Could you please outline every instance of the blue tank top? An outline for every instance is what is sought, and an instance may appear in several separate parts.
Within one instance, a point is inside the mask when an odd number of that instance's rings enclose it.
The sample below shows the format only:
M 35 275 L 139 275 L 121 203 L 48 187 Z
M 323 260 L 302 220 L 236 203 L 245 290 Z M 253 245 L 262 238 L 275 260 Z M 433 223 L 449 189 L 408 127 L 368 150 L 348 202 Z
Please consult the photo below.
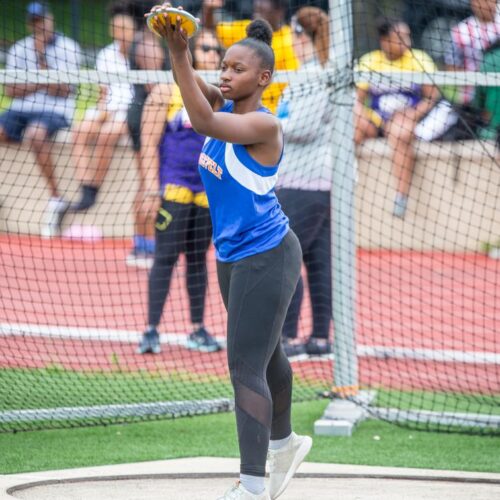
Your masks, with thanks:
M 288 219 L 282 210 L 274 191 L 278 173 L 279 163 L 273 167 L 262 166 L 250 156 L 245 146 L 225 142 L 207 137 L 199 161 L 199 170 L 208 197 L 213 229 L 213 239 L 218 261 L 234 262 L 249 256 L 265 252 L 279 245 L 289 229 Z M 228 100 L 219 112 L 233 112 L 233 102 Z M 258 111 L 269 112 L 265 107 Z

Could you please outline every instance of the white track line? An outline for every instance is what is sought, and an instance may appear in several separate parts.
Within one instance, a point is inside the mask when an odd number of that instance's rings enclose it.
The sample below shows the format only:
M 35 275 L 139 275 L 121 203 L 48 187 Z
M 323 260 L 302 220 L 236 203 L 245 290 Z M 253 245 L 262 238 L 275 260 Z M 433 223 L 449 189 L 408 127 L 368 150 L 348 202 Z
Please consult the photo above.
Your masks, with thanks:
M 446 349 L 433 349 L 398 347 L 357 345 L 357 356 L 381 359 L 404 359 L 420 361 L 446 362 L 472 364 L 500 365 L 500 353 L 479 351 L 465 351 Z M 36 336 L 48 338 L 54 338 L 119 342 L 126 343 L 137 343 L 142 332 L 122 330 L 76 327 L 66 327 L 54 325 L 45 325 L 6 323 L 0 323 L 0 336 Z M 185 333 L 167 333 L 159 335 L 162 343 L 172 345 L 185 346 L 187 337 Z M 327 361 L 333 360 L 333 355 L 315 357 L 304 354 L 290 358 L 295 362 L 316 360 Z M 217 337 L 217 341 L 224 345 L 226 341 L 225 337 Z

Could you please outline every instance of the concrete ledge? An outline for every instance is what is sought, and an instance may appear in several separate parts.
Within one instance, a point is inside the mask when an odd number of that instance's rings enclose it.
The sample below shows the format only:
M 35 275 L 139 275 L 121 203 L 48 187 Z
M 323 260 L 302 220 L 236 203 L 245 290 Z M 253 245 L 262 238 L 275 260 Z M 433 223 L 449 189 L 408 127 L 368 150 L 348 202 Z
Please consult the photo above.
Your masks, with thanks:
M 180 500 L 184 498 L 204 500 L 215 497 L 229 487 L 233 479 L 237 478 L 240 463 L 236 459 L 200 457 L 172 460 L 84 468 L 0 476 L 0 500 L 12 498 L 66 500 L 87 498 L 113 500 L 147 498 L 151 500 L 173 498 Z M 316 500 L 338 498 L 347 500 L 383 498 L 388 500 L 450 498 L 464 500 L 472 498 L 486 500 L 497 497 L 500 492 L 500 474 L 401 468 L 392 468 L 312 463 L 304 463 L 300 468 L 299 473 L 283 496 L 283 500 L 302 499 L 305 495 Z M 336 452 L 332 441 L 332 455 Z
M 391 170 L 391 151 L 385 139 L 366 141 L 357 151 L 358 182 L 356 189 L 356 244 L 362 248 L 373 248 L 457 251 L 479 251 L 482 242 L 496 241 L 500 232 L 500 167 L 494 144 L 476 141 L 461 143 L 420 143 L 416 144 L 417 158 L 407 214 L 404 221 L 392 216 L 395 183 Z M 21 146 L 0 146 L 0 231 L 17 233 L 40 234 L 40 225 L 49 196 L 48 191 L 29 150 Z M 134 151 L 126 144 L 117 147 L 107 176 L 100 192 L 96 206 L 84 214 L 68 216 L 64 224 L 98 225 L 105 237 L 130 237 L 133 233 L 133 202 L 137 187 L 137 169 Z M 56 175 L 62 191 L 68 199 L 75 199 L 79 188 L 71 154 L 69 131 L 63 131 L 57 138 L 53 150 L 56 166 Z

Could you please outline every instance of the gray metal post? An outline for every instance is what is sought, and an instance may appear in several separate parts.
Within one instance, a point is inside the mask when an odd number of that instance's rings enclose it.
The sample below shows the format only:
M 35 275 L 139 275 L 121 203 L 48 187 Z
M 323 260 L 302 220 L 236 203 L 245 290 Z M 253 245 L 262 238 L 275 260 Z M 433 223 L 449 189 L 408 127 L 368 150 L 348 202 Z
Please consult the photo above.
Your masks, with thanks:
M 332 140 L 334 159 L 334 173 L 331 191 L 332 249 L 332 280 L 333 294 L 332 298 L 334 329 L 334 392 L 344 396 L 358 395 L 358 369 L 356 349 L 356 332 L 355 309 L 356 288 L 355 270 L 356 264 L 355 221 L 354 214 L 356 166 L 355 162 L 353 117 L 354 95 L 352 85 L 353 31 L 352 0 L 330 0 L 330 29 L 337 91 L 334 92 L 335 114 L 333 121 Z M 356 422 L 362 418 L 363 412 L 353 402 L 337 399 L 329 406 L 323 418 L 315 423 L 315 432 L 319 434 L 342 435 L 350 435 Z
M 334 48 L 335 64 L 339 70 L 339 76 L 346 85 L 340 85 L 335 97 L 335 117 L 333 121 L 332 142 L 335 162 L 334 166 L 333 185 L 331 191 L 332 226 L 333 230 L 332 245 L 333 316 L 335 328 L 334 349 L 335 361 L 334 384 L 339 390 L 351 393 L 358 388 L 358 375 L 356 349 L 355 297 L 356 291 L 355 275 L 356 257 L 354 208 L 355 194 L 355 164 L 353 114 L 354 97 L 352 88 L 349 84 L 353 53 L 352 0 L 330 0 L 330 13 L 332 44 Z

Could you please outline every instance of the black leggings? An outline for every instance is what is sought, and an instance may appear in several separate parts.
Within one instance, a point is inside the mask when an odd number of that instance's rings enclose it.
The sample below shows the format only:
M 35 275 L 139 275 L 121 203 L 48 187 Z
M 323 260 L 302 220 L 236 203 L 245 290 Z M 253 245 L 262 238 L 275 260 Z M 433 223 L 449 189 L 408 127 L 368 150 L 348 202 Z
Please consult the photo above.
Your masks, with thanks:
M 289 217 L 291 229 L 296 233 L 301 245 L 304 263 L 306 268 L 312 307 L 313 325 L 312 337 L 328 339 L 332 315 L 331 256 L 330 191 L 311 191 L 295 189 L 280 189 L 277 194 L 284 212 Z M 283 335 L 288 338 L 297 338 L 298 324 L 304 291 L 304 285 L 301 277 L 291 302 L 283 329 Z
M 235 395 L 236 417 L 241 460 L 241 473 L 257 476 L 264 476 L 269 439 L 283 439 L 291 433 L 290 417 L 292 388 L 292 370 L 280 342 L 281 332 L 288 307 L 300 276 L 301 258 L 300 244 L 294 233 L 290 230 L 278 247 L 266 252 L 249 257 L 233 263 L 217 263 L 218 279 L 224 303 L 228 313 L 227 352 L 229 369 Z
M 193 204 L 183 204 L 163 200 L 156 221 L 156 242 L 154 263 L 149 276 L 149 295 L 148 324 L 154 326 L 159 324 L 170 285 L 171 274 L 181 252 L 185 252 L 187 264 L 186 282 L 190 303 L 191 323 L 203 323 L 205 299 L 207 282 L 206 253 L 211 241 L 212 229 L 209 210 Z

